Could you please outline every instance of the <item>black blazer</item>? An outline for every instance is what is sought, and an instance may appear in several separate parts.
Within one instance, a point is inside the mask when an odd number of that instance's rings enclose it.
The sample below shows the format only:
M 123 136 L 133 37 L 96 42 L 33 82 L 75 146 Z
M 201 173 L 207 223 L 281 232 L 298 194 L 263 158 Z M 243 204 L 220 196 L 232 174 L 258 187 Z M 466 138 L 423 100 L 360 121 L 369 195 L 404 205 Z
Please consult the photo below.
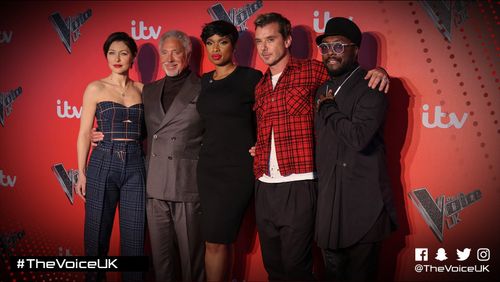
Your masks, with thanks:
M 316 161 L 318 176 L 318 202 L 316 222 L 316 241 L 320 247 L 333 249 L 349 247 L 363 240 L 370 230 L 370 237 L 382 239 L 388 232 L 387 228 L 377 228 L 376 224 L 380 223 L 380 216 L 389 216 L 392 223 L 396 224 L 396 215 L 393 204 L 389 178 L 387 173 L 383 135 L 383 127 L 387 106 L 387 98 L 383 93 L 368 87 L 368 81 L 363 79 L 367 72 L 360 68 L 347 80 L 335 97 L 334 101 L 323 102 L 315 115 L 316 145 Z M 322 94 L 326 93 L 327 86 L 332 90 L 332 82 L 328 81 L 317 90 L 316 99 Z

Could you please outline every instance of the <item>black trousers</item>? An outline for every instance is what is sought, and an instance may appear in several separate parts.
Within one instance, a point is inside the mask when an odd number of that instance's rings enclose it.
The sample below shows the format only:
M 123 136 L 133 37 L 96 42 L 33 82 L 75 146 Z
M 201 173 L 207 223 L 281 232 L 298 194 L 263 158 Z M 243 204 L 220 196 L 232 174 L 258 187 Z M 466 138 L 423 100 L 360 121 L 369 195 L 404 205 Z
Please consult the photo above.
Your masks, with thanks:
M 333 250 L 331 249 L 322 249 L 325 264 L 326 278 L 329 281 L 374 281 L 377 279 L 378 259 L 381 246 L 381 242 L 376 242 L 372 243 L 359 243 L 347 248 Z
M 312 255 L 312 244 L 315 218 L 317 194 L 317 182 L 313 180 L 306 180 L 282 183 L 272 183 L 256 182 L 255 202 L 256 208 L 256 220 L 264 265 L 267 272 L 269 280 L 290 280 L 301 281 L 314 280 L 312 269 L 313 262 Z

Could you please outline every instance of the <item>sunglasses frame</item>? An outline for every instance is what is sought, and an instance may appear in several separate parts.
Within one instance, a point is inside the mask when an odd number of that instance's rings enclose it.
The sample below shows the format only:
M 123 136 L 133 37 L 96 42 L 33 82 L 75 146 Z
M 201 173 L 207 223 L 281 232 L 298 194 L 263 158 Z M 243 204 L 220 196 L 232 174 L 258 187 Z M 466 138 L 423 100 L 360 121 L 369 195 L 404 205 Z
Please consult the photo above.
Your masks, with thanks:
M 347 46 L 353 46 L 357 44 L 353 43 L 347 43 L 337 42 L 339 41 L 335 42 L 329 43 L 324 42 L 320 44 L 317 46 L 319 49 L 321 54 L 324 55 L 329 53 L 329 51 L 331 51 L 336 54 L 340 55 L 344 53 L 346 45 Z M 337 46 L 341 46 L 341 51 L 339 52 L 336 51 L 334 47 L 335 45 Z M 323 48 L 324 49 L 322 46 L 326 46 L 326 52 L 323 52 Z

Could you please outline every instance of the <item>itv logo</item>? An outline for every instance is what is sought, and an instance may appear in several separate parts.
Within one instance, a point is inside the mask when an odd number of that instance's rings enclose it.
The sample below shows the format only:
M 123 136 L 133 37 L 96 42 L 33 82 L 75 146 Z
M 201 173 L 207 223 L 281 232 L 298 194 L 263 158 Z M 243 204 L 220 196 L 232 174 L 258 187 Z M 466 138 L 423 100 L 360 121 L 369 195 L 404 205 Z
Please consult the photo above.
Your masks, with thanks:
M 147 40 L 151 38 L 156 39 L 158 39 L 162 27 L 158 26 L 156 30 L 153 26 L 146 26 L 144 25 L 144 21 L 139 21 L 139 24 L 137 28 L 136 24 L 136 20 L 132 20 L 131 23 L 132 27 L 131 28 L 131 35 L 133 39 L 138 40 Z M 144 33 L 148 30 L 148 34 Z
M 75 118 L 79 119 L 81 115 L 82 108 L 78 109 L 75 105 L 71 107 L 67 101 L 62 102 L 59 98 L 57 101 L 57 116 L 60 118 L 66 118 L 70 119 Z
M 7 188 L 10 187 L 10 188 L 14 188 L 17 178 L 17 176 L 11 176 L 4 174 L 3 170 L 0 170 L 0 186 Z
M 320 11 L 314 9 L 313 14 L 313 28 L 316 33 L 324 33 L 328 20 L 332 18 L 330 11 L 324 11 L 322 15 L 321 16 Z M 347 18 L 352 21 L 354 17 L 350 16 Z
M 330 14 L 330 12 L 328 11 L 323 12 L 322 26 L 320 28 L 320 21 L 321 19 L 319 18 L 320 14 L 321 13 L 317 10 L 316 9 L 313 13 L 314 18 L 313 19 L 313 27 L 315 32 L 318 33 L 323 33 L 325 29 L 326 25 L 326 24 L 331 17 Z
M 422 116 L 422 124 L 427 128 L 437 128 L 435 127 L 446 129 L 444 128 L 449 128 L 453 126 L 458 129 L 462 128 L 466 121 L 468 117 L 468 113 L 464 113 L 460 119 L 458 117 L 456 113 L 449 113 L 443 112 L 441 106 L 434 106 L 434 121 L 430 123 L 429 113 L 430 115 L 430 108 L 428 104 L 424 104 L 422 107 L 423 111 Z M 448 116 L 448 122 L 444 121 Z

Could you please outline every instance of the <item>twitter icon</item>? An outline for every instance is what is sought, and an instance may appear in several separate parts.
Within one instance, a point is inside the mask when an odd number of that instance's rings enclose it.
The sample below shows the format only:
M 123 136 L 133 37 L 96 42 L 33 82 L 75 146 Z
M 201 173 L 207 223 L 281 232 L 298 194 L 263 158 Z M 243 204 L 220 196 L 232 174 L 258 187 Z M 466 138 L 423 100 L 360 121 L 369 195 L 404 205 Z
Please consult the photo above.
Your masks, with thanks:
M 464 250 L 462 251 L 459 249 L 456 250 L 457 256 L 458 256 L 457 261 L 463 261 L 467 260 L 470 254 L 471 250 L 470 248 L 464 248 Z

